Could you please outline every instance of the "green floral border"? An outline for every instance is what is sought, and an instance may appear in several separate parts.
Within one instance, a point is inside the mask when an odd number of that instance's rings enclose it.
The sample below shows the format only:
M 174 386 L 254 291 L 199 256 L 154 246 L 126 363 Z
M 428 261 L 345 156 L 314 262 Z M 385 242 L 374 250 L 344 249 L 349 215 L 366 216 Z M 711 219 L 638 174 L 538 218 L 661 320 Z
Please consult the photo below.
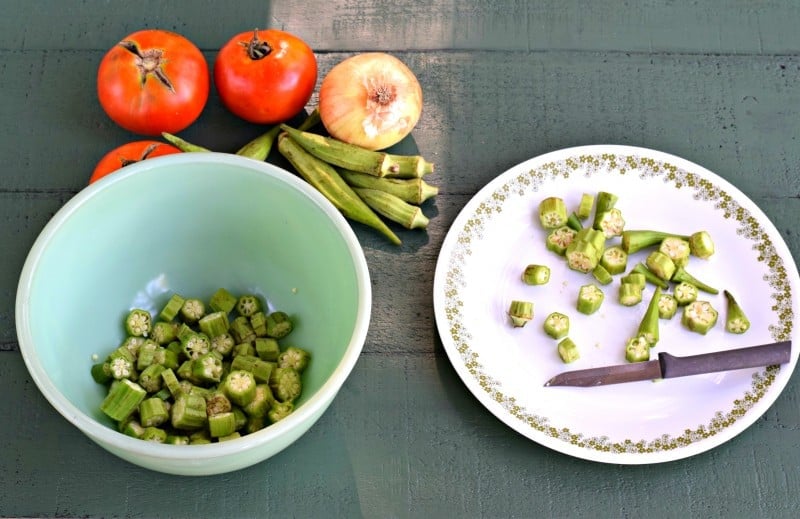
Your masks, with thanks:
M 726 219 L 734 219 L 738 224 L 737 233 L 753 243 L 752 248 L 758 251 L 758 261 L 767 265 L 769 272 L 763 278 L 773 290 L 775 323 L 769 325 L 769 331 L 775 341 L 790 340 L 793 326 L 792 293 L 785 266 L 768 233 L 761 227 L 759 220 L 729 194 L 704 177 L 663 161 L 641 156 L 603 153 L 582 155 L 545 163 L 534 169 L 519 174 L 501 185 L 482 201 L 458 232 L 456 244 L 452 251 L 444 282 L 444 311 L 449 327 L 450 337 L 465 367 L 487 394 L 512 416 L 539 432 L 578 447 L 600 452 L 644 454 L 678 449 L 718 434 L 744 416 L 766 393 L 775 380 L 780 368 L 773 366 L 754 374 L 750 389 L 732 403 L 729 410 L 716 412 L 710 422 L 685 431 L 677 436 L 665 434 L 653 439 L 625 440 L 613 443 L 607 436 L 591 437 L 551 425 L 549 418 L 529 413 L 515 402 L 515 398 L 504 394 L 500 382 L 486 373 L 477 354 L 470 346 L 472 337 L 462 319 L 461 289 L 465 287 L 464 266 L 472 251 L 472 244 L 482 237 L 486 223 L 501 212 L 506 199 L 536 191 L 547 181 L 583 173 L 587 178 L 597 173 L 637 174 L 642 178 L 659 178 L 678 189 L 691 189 L 695 199 L 712 202 Z

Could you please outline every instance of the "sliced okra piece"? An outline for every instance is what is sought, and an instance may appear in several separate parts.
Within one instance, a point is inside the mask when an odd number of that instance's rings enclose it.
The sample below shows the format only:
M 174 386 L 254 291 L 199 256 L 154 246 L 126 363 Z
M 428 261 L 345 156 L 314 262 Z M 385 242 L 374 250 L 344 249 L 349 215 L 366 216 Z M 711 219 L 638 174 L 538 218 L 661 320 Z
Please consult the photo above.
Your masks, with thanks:
M 177 294 L 173 294 L 164 306 L 158 316 L 159 321 L 169 322 L 173 321 L 178 315 L 185 301 L 184 298 Z
M 651 346 L 645 336 L 637 336 L 628 340 L 625 347 L 625 359 L 631 363 L 648 361 L 650 358 L 650 352 Z
M 144 431 L 140 439 L 156 443 L 163 443 L 166 441 L 167 433 L 165 430 L 157 427 L 152 426 L 150 427 L 145 427 Z
M 614 208 L 618 200 L 618 196 L 610 192 L 600 191 L 595 198 L 594 217 L 591 227 L 597 230 L 601 230 L 600 221 L 601 215 Z
M 579 240 L 574 240 L 566 249 L 565 255 L 568 267 L 573 270 L 583 273 L 589 273 L 598 265 L 598 255 L 597 250 L 592 244 L 587 241 Z
M 167 422 L 169 418 L 169 412 L 165 403 L 162 399 L 154 397 L 143 399 L 138 408 L 139 412 L 139 420 L 142 426 L 147 427 L 156 427 Z
M 596 251 L 597 262 L 599 262 L 606 247 L 606 237 L 602 231 L 591 228 L 585 228 L 576 233 L 575 241 L 584 241 L 590 243 Z
M 632 273 L 642 274 L 644 277 L 646 282 L 653 284 L 662 288 L 662 289 L 666 289 L 670 286 L 667 280 L 662 279 L 650 270 L 644 263 L 639 263 L 635 265 L 631 272 Z
M 168 410 L 171 404 L 170 401 L 171 397 L 172 399 L 172 395 L 167 387 L 161 387 L 163 388 L 153 394 L 153 397 L 158 398 L 166 403 Z
M 176 351 L 169 349 L 160 347 L 155 351 L 153 359 L 154 363 L 159 364 L 167 368 L 171 368 L 176 369 L 179 365 L 179 355 Z
M 253 400 L 242 408 L 242 409 L 248 417 L 265 417 L 273 403 L 275 402 L 275 398 L 268 384 L 262 384 L 264 383 L 256 385 L 256 394 Z
M 209 338 L 213 338 L 228 332 L 229 328 L 228 314 L 221 311 L 217 311 L 205 315 L 198 321 L 198 325 L 201 332 L 205 333 Z
M 643 289 L 646 284 L 646 276 L 642 273 L 633 271 L 628 274 L 620 278 L 620 284 L 632 284 L 639 285 Z
M 236 421 L 236 430 L 239 430 L 245 427 L 249 419 L 245 412 L 241 408 L 237 406 L 233 406 L 232 411 L 234 414 Z
M 750 327 L 750 322 L 737 300 L 734 297 L 729 291 L 725 290 L 723 292 L 726 299 L 726 306 L 727 310 L 725 328 L 728 332 L 738 334 L 745 333 Z
M 168 434 L 164 442 L 165 444 L 176 445 L 189 445 L 190 441 L 189 436 L 185 435 L 173 434 Z
M 206 408 L 207 416 L 211 417 L 218 414 L 230 412 L 233 410 L 232 404 L 225 394 L 219 390 L 215 390 L 205 397 L 206 403 Z
M 188 435 L 190 445 L 211 444 L 212 440 L 206 428 L 195 431 Z
M 158 344 L 161 345 L 165 345 L 177 339 L 177 328 L 175 324 L 171 322 L 158 321 L 153 323 L 150 338 Z
M 581 221 L 576 212 L 572 212 L 568 217 L 566 224 L 568 227 L 576 231 L 579 231 L 583 229 L 583 225 Z
M 580 354 L 577 346 L 571 338 L 567 337 L 558 342 L 557 350 L 561 360 L 565 363 L 570 363 L 580 359 Z
M 222 372 L 222 363 L 221 359 L 211 352 L 209 352 L 192 361 L 192 372 L 195 378 L 200 380 L 205 383 L 217 383 L 221 380 Z
M 276 311 L 267 315 L 266 320 L 267 336 L 279 339 L 287 336 L 293 329 L 293 323 L 288 314 L 282 311 Z
M 675 300 L 678 306 L 684 306 L 698 299 L 698 288 L 691 284 L 686 282 L 680 282 L 673 290 Z
M 211 350 L 211 342 L 207 334 L 195 332 L 183 342 L 183 351 L 187 358 L 194 360 L 210 352 Z
M 136 308 L 131 310 L 125 318 L 124 325 L 127 334 L 134 337 L 147 337 L 151 331 L 152 323 L 152 319 L 150 313 L 146 310 Z
M 106 384 L 110 382 L 114 379 L 111 373 L 111 369 L 108 362 L 100 362 L 94 364 L 91 368 L 91 375 L 94 381 L 99 384 Z
M 659 339 L 659 309 L 658 305 L 662 291 L 661 287 L 656 287 L 651 297 L 645 312 L 639 325 L 637 332 L 637 336 L 646 338 L 645 339 L 651 347 L 655 347 Z
M 125 355 L 114 355 L 121 350 L 119 348 L 110 355 L 106 363 L 108 366 L 108 370 L 112 378 L 116 380 L 128 379 L 136 376 L 134 360 L 130 357 Z M 124 351 L 128 351 L 126 348 Z
M 201 396 L 188 393 L 181 393 L 176 399 L 170 411 L 171 417 L 171 424 L 175 429 L 184 430 L 191 430 L 203 428 L 207 422 L 206 403 L 205 399 Z
M 640 303 L 643 298 L 643 286 L 638 284 L 630 283 L 621 283 L 619 287 L 619 292 L 618 296 L 620 304 L 624 306 L 634 306 Z
M 180 383 L 172 368 L 167 368 L 162 371 L 160 375 L 162 379 L 162 386 L 166 387 L 174 398 L 176 398 L 182 392 Z
M 609 274 L 614 275 L 622 274 L 626 270 L 627 266 L 628 255 L 618 244 L 605 249 L 600 260 L 600 264 L 607 270 Z
M 262 306 L 259 298 L 255 295 L 250 294 L 240 295 L 237 301 L 236 308 L 238 314 L 246 317 L 250 317 L 262 309 Z
M 236 420 L 234 414 L 231 412 L 224 412 L 226 413 L 221 413 L 208 417 L 208 425 L 209 433 L 212 438 L 217 438 L 229 436 L 236 431 L 235 424 L 236 426 Z
M 253 342 L 246 342 L 244 343 L 236 344 L 232 351 L 232 357 L 236 357 L 241 355 L 252 356 L 256 356 L 256 351 Z
M 613 278 L 609 271 L 599 264 L 592 270 L 592 275 L 600 284 L 605 285 L 611 284 L 613 282 Z
M 232 322 L 230 328 L 230 332 L 234 339 L 239 343 L 247 343 L 255 340 L 256 336 L 248 318 L 243 316 L 237 316 Z
M 688 263 L 691 252 L 689 241 L 679 237 L 670 236 L 663 239 L 659 246 L 658 250 L 671 258 L 676 267 L 685 267 Z
M 253 374 L 257 382 L 266 382 L 268 381 L 274 366 L 273 363 L 261 360 L 259 357 L 252 355 L 237 355 L 231 363 L 231 370 L 244 370 Z
M 197 333 L 192 327 L 185 323 L 182 323 L 177 330 L 177 337 L 178 341 L 182 344 L 187 340 L 193 335 Z
M 714 243 L 710 235 L 707 231 L 699 231 L 692 234 L 689 238 L 690 249 L 692 254 L 693 255 L 702 259 L 707 259 L 714 254 L 715 250 Z
M 674 296 L 670 294 L 661 293 L 658 304 L 659 308 L 659 318 L 667 320 L 671 319 L 675 314 L 677 312 L 678 304 Z
M 250 316 L 250 324 L 257 338 L 265 337 L 267 335 L 266 320 L 266 315 L 263 311 L 259 311 Z
M 187 359 L 179 366 L 175 372 L 179 380 L 183 382 L 187 382 L 194 386 L 203 382 L 195 377 L 194 378 L 194 374 L 193 367 L 194 359 Z
M 525 267 L 522 276 L 522 281 L 528 285 L 543 285 L 549 282 L 550 276 L 550 269 L 547 265 L 530 264 Z
M 152 364 L 146 368 L 139 374 L 138 383 L 149 393 L 155 393 L 162 389 L 163 379 L 161 373 L 166 370 L 163 365 L 157 364 Z
M 232 369 L 225 378 L 221 386 L 222 389 L 231 402 L 241 407 L 246 405 L 252 401 L 255 397 L 257 383 L 252 373 L 244 370 L 234 370 Z
M 221 311 L 225 313 L 230 313 L 235 308 L 238 298 L 232 294 L 225 288 L 220 288 L 210 297 L 209 304 L 210 308 L 214 311 Z
M 293 412 L 294 408 L 294 404 L 291 402 L 281 402 L 276 400 L 274 404 L 271 407 L 267 414 L 268 419 L 271 423 L 275 423 L 287 417 Z
M 622 232 L 621 245 L 622 247 L 629 255 L 643 249 L 660 244 L 665 238 L 672 237 L 676 237 L 689 240 L 689 237 L 672 233 L 649 230 L 626 230 Z
M 579 219 L 585 220 L 591 216 L 592 210 L 594 206 L 595 198 L 594 194 L 588 193 L 583 193 L 580 200 L 576 214 Z
M 128 336 L 123 342 L 120 346 L 127 349 L 131 354 L 134 359 L 138 354 L 140 347 L 144 344 L 147 339 L 143 337 L 136 337 Z
M 180 316 L 185 323 L 197 323 L 205 314 L 205 305 L 201 300 L 194 298 L 189 298 L 184 301 L 180 311 Z
M 131 415 L 138 407 L 142 400 L 146 398 L 147 392 L 137 383 L 126 379 L 122 379 L 110 387 L 109 391 L 100 407 L 101 411 L 114 420 L 121 421 Z
M 524 327 L 533 317 L 533 303 L 528 301 L 512 300 L 508 311 L 508 315 L 514 327 Z
M 546 334 L 552 338 L 558 340 L 567 336 L 569 332 L 569 328 L 570 324 L 568 315 L 558 312 L 552 312 L 544 320 L 543 328 Z
M 230 355 L 236 343 L 231 334 L 226 332 L 216 336 L 211 339 L 211 350 L 220 353 L 224 358 Z
M 217 438 L 218 442 L 224 442 L 241 438 L 241 436 L 240 432 L 236 431 L 228 435 Z
M 624 229 L 625 223 L 622 213 L 618 208 L 612 208 L 599 214 L 595 221 L 597 226 L 596 229 L 602 231 L 606 238 L 610 238 L 621 235 Z
M 151 339 L 147 339 L 144 344 L 140 347 L 137 359 L 136 369 L 140 371 L 154 363 L 155 355 L 159 347 L 157 343 Z
M 705 335 L 709 330 L 713 328 L 717 321 L 718 313 L 713 307 L 710 302 L 697 300 L 684 306 L 682 317 L 682 324 L 691 331 Z
M 135 438 L 140 439 L 144 433 L 145 429 L 137 420 L 127 420 L 121 423 L 120 432 L 128 436 Z
M 288 367 L 273 369 L 269 381 L 269 386 L 275 398 L 282 402 L 292 401 L 301 395 L 302 385 L 300 374 L 294 368 Z
M 699 290 L 715 295 L 719 293 L 717 289 L 699 280 L 688 272 L 682 267 L 677 267 L 671 279 L 675 282 L 684 282 L 692 284 Z
M 604 300 L 604 293 L 599 287 L 593 284 L 588 284 L 580 287 L 578 293 L 576 308 L 578 312 L 586 315 L 590 315 L 596 312 L 601 306 Z
M 574 240 L 577 234 L 577 232 L 565 225 L 550 231 L 547 236 L 545 242 L 547 250 L 555 253 L 561 256 L 564 256 L 568 247 Z
M 289 346 L 277 357 L 277 366 L 282 368 L 285 367 L 290 367 L 301 373 L 305 370 L 308 365 L 311 356 L 309 352 L 296 346 Z
M 547 197 L 540 202 L 538 210 L 539 220 L 543 228 L 548 229 L 554 229 L 566 225 L 568 218 L 566 205 L 563 199 L 558 197 Z
M 264 337 L 265 338 L 257 338 L 254 343 L 256 354 L 261 360 L 266 361 L 273 362 L 277 361 L 280 354 L 280 347 L 277 339 Z
M 251 434 L 260 430 L 267 426 L 267 419 L 266 415 L 262 416 L 255 416 L 249 417 L 244 427 L 244 434 Z
M 645 264 L 649 270 L 662 280 L 667 281 L 671 280 L 676 270 L 676 265 L 669 256 L 659 251 L 653 251 L 646 258 Z

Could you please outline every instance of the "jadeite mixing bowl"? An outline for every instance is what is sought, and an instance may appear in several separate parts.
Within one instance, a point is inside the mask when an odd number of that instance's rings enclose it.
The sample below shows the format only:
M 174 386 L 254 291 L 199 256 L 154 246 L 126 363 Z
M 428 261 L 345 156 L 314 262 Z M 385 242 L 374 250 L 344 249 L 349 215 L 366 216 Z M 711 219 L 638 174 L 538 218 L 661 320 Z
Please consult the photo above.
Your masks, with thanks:
M 129 462 L 160 472 L 188 475 L 220 474 L 253 465 L 283 450 L 309 429 L 325 411 L 352 370 L 363 347 L 371 312 L 371 288 L 364 254 L 349 225 L 332 204 L 299 178 L 273 165 L 227 154 L 188 153 L 156 158 L 133 164 L 85 188 L 66 204 L 43 229 L 28 256 L 21 275 L 16 301 L 16 325 L 20 348 L 31 377 L 53 407 L 97 444 Z M 182 446 L 158 444 L 128 437 L 118 432 L 99 409 L 107 390 L 93 381 L 89 371 L 97 356 L 102 359 L 124 340 L 122 321 L 129 308 L 142 307 L 156 314 L 172 293 L 206 299 L 221 286 L 234 293 L 258 293 L 272 308 L 285 311 L 295 319 L 295 329 L 286 340 L 313 353 L 311 363 L 303 375 L 303 392 L 292 415 L 258 432 L 222 443 Z

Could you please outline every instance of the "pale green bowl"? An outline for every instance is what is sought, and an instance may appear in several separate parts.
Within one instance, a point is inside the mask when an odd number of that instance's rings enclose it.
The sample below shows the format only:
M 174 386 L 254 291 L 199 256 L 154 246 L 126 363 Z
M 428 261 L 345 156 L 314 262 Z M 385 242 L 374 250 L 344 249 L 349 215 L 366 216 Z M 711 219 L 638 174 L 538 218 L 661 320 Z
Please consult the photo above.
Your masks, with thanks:
M 128 166 L 81 191 L 52 218 L 34 244 L 22 271 L 16 302 L 16 326 L 22 356 L 35 383 L 57 411 L 103 448 L 130 462 L 160 472 L 188 475 L 206 475 L 228 472 L 258 463 L 287 447 L 311 427 L 325 411 L 355 365 L 367 334 L 371 308 L 371 288 L 364 253 L 349 225 L 332 204 L 302 180 L 276 166 L 228 154 L 188 153 L 151 159 Z M 124 340 L 121 322 L 128 308 L 143 307 L 156 313 L 173 292 L 206 299 L 220 286 L 237 293 L 260 293 L 273 309 L 285 310 L 297 322 L 288 342 L 312 351 L 312 361 L 304 376 L 304 392 L 291 416 L 254 434 L 219 444 L 185 446 L 163 445 L 135 439 L 119 433 L 98 409 L 106 391 L 89 375 L 94 355 L 103 358 Z

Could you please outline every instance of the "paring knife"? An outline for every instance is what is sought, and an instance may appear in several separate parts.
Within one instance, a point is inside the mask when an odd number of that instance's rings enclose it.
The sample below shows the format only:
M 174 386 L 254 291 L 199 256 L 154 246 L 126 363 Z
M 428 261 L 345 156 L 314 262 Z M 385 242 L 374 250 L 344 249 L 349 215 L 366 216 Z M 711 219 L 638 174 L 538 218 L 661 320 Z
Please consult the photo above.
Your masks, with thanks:
M 659 353 L 657 360 L 569 371 L 557 375 L 546 382 L 544 386 L 570 386 L 589 387 L 663 378 L 674 378 L 678 377 L 789 363 L 791 355 L 791 340 L 770 344 L 688 356 L 674 356 L 664 352 Z

